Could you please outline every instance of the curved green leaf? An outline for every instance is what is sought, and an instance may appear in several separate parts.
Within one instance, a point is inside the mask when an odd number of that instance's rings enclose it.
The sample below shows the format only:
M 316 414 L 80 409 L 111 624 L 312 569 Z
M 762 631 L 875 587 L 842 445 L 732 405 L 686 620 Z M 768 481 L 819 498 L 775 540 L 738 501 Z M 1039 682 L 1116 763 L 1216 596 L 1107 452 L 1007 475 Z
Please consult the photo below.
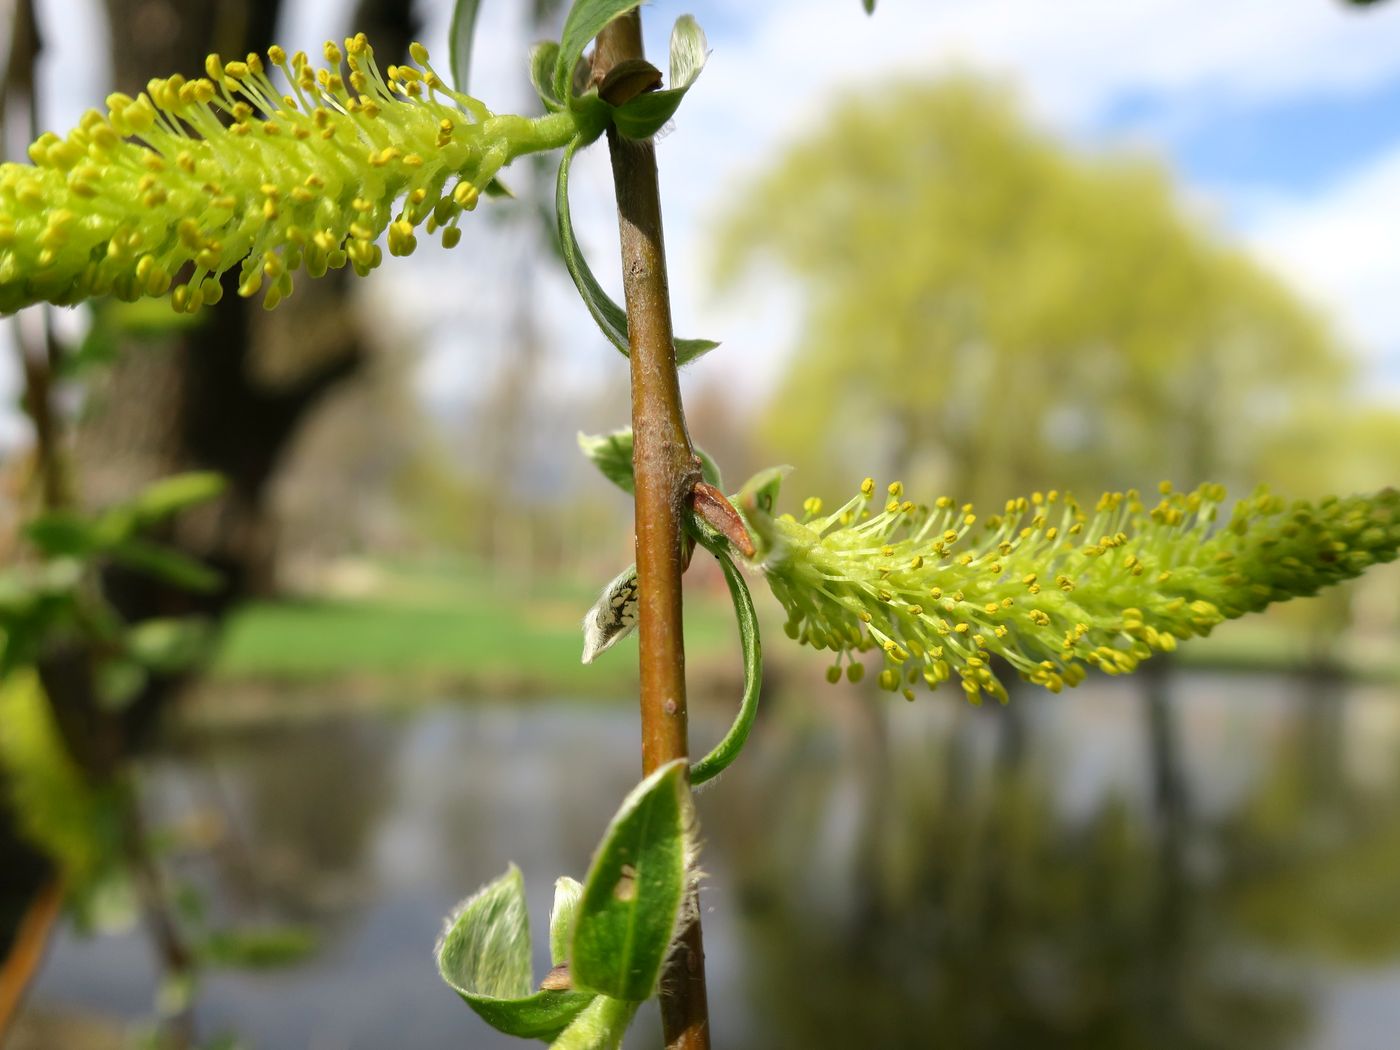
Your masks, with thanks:
M 697 786 L 715 777 L 735 760 L 745 745 L 755 720 L 761 688 L 762 655 L 757 616 L 746 582 L 729 556 L 726 539 L 708 530 L 701 534 L 697 529 L 697 541 L 715 556 L 723 572 L 734 604 L 744 658 L 745 682 L 738 715 L 725 736 L 707 755 L 691 766 L 690 775 L 692 785 Z
M 567 965 L 583 889 L 581 882 L 567 876 L 562 876 L 556 880 L 554 901 L 550 921 L 551 966 Z
M 614 817 L 596 853 L 585 882 L 571 951 L 571 972 L 575 985 L 614 998 L 638 1003 L 653 995 L 677 926 L 688 877 L 689 830 L 693 821 L 684 759 L 678 759 L 655 770 L 629 794 Z
M 566 18 L 560 44 L 560 48 L 553 75 L 554 95 L 560 99 L 572 102 L 572 79 L 575 65 L 592 39 L 613 19 L 630 11 L 640 5 L 640 0 L 575 0 Z
M 707 39 L 703 31 L 692 15 L 687 14 L 679 17 L 674 24 L 670 42 L 670 89 L 687 90 L 697 79 L 707 60 L 709 52 Z
M 537 43 L 531 49 L 529 59 L 530 79 L 543 105 L 551 112 L 560 111 L 566 106 L 561 97 L 555 94 L 552 79 L 559 55 L 559 45 L 551 41 Z
M 595 997 L 589 993 L 570 990 L 532 991 L 529 926 L 522 875 L 517 867 L 511 864 L 506 873 L 481 889 L 458 908 L 437 948 L 437 958 L 440 975 L 484 1021 L 503 1032 L 517 1037 L 555 1039 Z
M 561 250 L 567 268 L 587 308 L 602 332 L 616 348 L 626 356 L 630 351 L 625 310 L 613 301 L 597 280 L 579 248 L 572 225 L 568 195 L 569 172 L 574 155 L 582 143 L 580 138 L 566 147 L 562 155 L 556 185 L 556 220 Z M 677 366 L 685 365 L 718 346 L 718 342 L 696 339 L 675 339 Z
M 479 0 L 456 0 L 449 30 L 450 66 L 455 88 L 459 93 L 467 94 L 473 41 L 480 4 Z

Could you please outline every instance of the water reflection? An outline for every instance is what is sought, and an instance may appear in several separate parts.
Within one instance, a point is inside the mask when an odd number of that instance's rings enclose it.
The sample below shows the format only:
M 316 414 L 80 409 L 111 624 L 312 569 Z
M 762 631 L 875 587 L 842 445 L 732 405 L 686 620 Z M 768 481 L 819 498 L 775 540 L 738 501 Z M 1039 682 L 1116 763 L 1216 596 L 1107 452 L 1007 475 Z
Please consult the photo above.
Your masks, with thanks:
M 914 706 L 841 688 L 773 704 L 749 756 L 700 799 L 705 851 L 708 950 L 717 1047 L 1364 1047 L 1388 1045 L 1400 999 L 1400 807 L 1396 695 L 1383 689 L 1182 674 L 1156 680 L 1088 684 L 1072 697 L 1025 696 L 1010 712 L 925 701 Z M 543 965 L 543 920 L 555 874 L 581 874 L 604 822 L 633 779 L 637 733 L 630 710 L 475 705 L 205 739 L 151 769 L 150 792 L 166 821 L 209 825 L 210 848 L 177 859 L 231 920 L 309 920 L 323 933 L 320 952 L 292 971 L 271 975 L 225 974 L 211 979 L 199 1006 L 202 1030 L 236 1029 L 261 1048 L 506 1047 L 437 983 L 428 953 L 441 917 L 458 897 L 516 860 L 525 871 Z M 96 942 L 60 941 L 36 988 L 31 1009 L 141 1017 L 149 1009 L 149 970 L 137 935 Z M 644 1016 L 628 1047 L 657 1046 L 654 1017 Z

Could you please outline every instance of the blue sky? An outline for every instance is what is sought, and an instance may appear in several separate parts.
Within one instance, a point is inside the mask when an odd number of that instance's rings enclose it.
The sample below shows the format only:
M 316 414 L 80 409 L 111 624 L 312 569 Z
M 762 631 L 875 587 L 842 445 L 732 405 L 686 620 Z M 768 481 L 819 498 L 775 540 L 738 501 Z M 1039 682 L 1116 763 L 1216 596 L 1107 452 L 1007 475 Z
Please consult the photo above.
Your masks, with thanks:
M 1320 92 L 1279 99 L 1258 100 L 1243 106 L 1212 106 L 1209 97 L 1181 98 L 1170 93 L 1126 91 L 1111 100 L 1095 130 L 1107 139 L 1129 136 L 1148 138 L 1161 144 L 1184 180 L 1200 186 L 1218 186 L 1228 193 L 1231 186 L 1252 186 L 1297 196 L 1323 193 L 1350 172 L 1375 161 L 1400 142 L 1400 78 L 1390 78 L 1358 92 Z
M 711 61 L 659 148 L 678 331 L 721 339 L 726 348 L 693 368 L 689 382 L 726 382 L 741 360 L 747 389 L 757 396 L 777 373 L 795 336 L 791 289 L 765 277 L 729 301 L 715 301 L 707 289 L 708 230 L 725 202 L 768 155 L 816 127 L 834 94 L 871 86 L 890 76 L 932 76 L 960 68 L 1005 78 L 1040 125 L 1087 149 L 1128 148 L 1155 154 L 1176 173 L 1187 203 L 1298 288 L 1328 316 L 1364 361 L 1366 394 L 1400 406 L 1400 0 L 1362 11 L 1328 0 L 882 0 L 873 19 L 856 0 L 658 0 L 644 8 L 650 54 L 664 58 L 669 25 L 680 13 L 693 12 L 710 34 Z M 428 248 L 361 283 L 366 324 L 384 325 L 427 344 L 421 387 L 433 397 L 460 404 L 501 349 L 490 345 L 508 280 L 500 236 L 482 221 L 452 254 Z M 97 0 L 43 0 L 50 20 L 62 13 L 47 71 L 52 124 L 65 128 L 105 94 L 108 76 Z M 528 104 L 517 3 L 484 0 L 473 91 L 498 110 Z M 555 338 L 560 389 L 571 392 L 614 364 L 564 279 L 551 277 L 538 292 L 539 308 Z M 580 237 L 605 276 L 616 246 L 606 156 L 593 148 L 575 166 L 575 208 Z M 301 0 L 286 18 L 281 43 L 309 49 L 341 22 L 349 0 Z M 424 42 L 444 56 L 448 0 L 434 0 Z M 487 347 L 463 352 L 461 333 L 467 325 Z M 8 359 L 0 358 L 0 389 L 14 382 Z

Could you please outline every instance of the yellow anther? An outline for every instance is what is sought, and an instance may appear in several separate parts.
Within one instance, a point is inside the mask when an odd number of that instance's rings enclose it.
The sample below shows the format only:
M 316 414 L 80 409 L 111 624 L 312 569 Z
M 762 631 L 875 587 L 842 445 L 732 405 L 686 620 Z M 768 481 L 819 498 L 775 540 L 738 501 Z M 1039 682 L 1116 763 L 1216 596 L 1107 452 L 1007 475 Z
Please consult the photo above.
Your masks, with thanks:
M 473 183 L 463 180 L 454 188 L 452 196 L 454 202 L 465 211 L 470 211 L 474 209 L 479 198 L 479 192 Z

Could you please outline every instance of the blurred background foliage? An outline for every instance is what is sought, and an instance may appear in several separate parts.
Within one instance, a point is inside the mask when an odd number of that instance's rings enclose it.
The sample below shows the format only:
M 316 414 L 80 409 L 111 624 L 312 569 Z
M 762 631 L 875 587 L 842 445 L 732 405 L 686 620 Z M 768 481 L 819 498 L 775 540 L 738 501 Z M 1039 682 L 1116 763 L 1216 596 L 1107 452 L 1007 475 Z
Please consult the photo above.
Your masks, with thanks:
M 635 770 L 632 648 L 581 668 L 578 622 L 599 586 L 630 559 L 630 506 L 586 470 L 572 436 L 626 421 L 626 372 L 580 384 L 587 353 L 551 328 L 555 260 L 546 167 L 511 171 L 517 202 L 488 209 L 480 273 L 408 259 L 404 278 L 307 282 L 272 315 L 231 295 L 193 322 L 156 303 L 28 313 L 9 323 L 28 425 L 0 454 L 0 610 L 43 607 L 38 655 L 0 684 L 0 1040 L 6 1047 L 110 1047 L 151 1035 L 166 1045 L 349 1046 L 496 1045 L 435 981 L 427 949 L 450 904 L 513 858 L 538 880 L 575 873 Z M 1393 565 L 1349 587 L 1227 627 L 1139 677 L 1054 698 L 1022 689 L 1007 709 L 970 710 L 947 698 L 894 705 L 872 685 L 826 687 L 821 660 L 769 643 L 764 718 L 746 760 L 703 797 L 716 1036 L 726 1047 L 930 1045 L 1124 1047 L 1362 1047 L 1400 1012 L 1393 979 L 1400 962 L 1400 576 Z M 687 384 L 691 430 L 734 479 L 776 461 L 800 466 L 784 499 L 845 497 L 866 474 L 985 505 L 1048 486 L 1078 491 L 1212 480 L 1309 497 L 1397 483 L 1400 409 L 1366 395 L 1359 359 L 1319 307 L 1229 238 L 1158 160 L 1071 145 L 1028 117 L 1017 85 L 966 70 L 850 92 L 724 200 L 710 240 L 717 297 L 775 278 L 794 289 L 796 333 L 769 388 L 741 391 L 742 363 Z M 105 0 L 114 87 L 265 46 L 304 4 Z M 216 471 L 227 488 L 133 534 L 216 570 L 219 584 L 200 594 L 98 551 L 72 570 L 22 528 L 43 513 L 92 517 L 183 471 Z M 721 581 L 697 563 L 688 588 L 687 629 L 698 738 L 711 739 L 737 699 L 741 667 Z M 438 5 L 361 0 L 327 15 L 326 36 L 364 28 L 387 63 L 444 10 Z M 33 58 L 57 24 L 17 2 L 6 70 L 6 142 L 29 138 Z M 474 365 L 465 403 L 443 405 L 422 375 L 433 323 L 448 325 Z M 198 620 L 201 645 L 135 658 L 134 629 Z M 561 3 L 537 0 L 509 13 L 522 39 L 557 35 Z M 646 1016 L 628 1046 L 657 1041 Z

